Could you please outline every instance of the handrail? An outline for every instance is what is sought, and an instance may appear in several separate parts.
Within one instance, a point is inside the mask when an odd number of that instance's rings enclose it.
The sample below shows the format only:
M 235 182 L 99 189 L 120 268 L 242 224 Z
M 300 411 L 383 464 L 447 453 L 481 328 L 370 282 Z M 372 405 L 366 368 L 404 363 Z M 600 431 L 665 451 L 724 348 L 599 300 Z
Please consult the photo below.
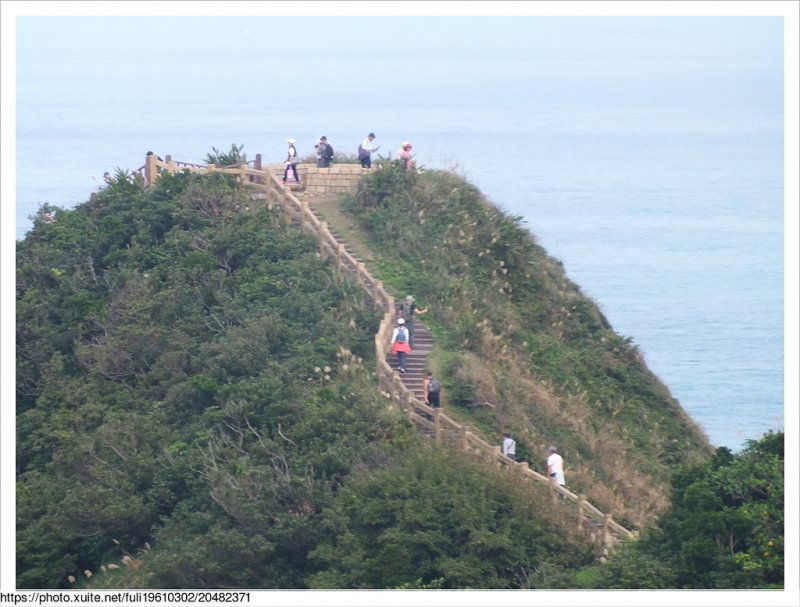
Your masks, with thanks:
M 546 476 L 529 468 L 528 462 L 518 462 L 501 453 L 499 446 L 492 445 L 472 433 L 467 426 L 458 423 L 443 412 L 420 401 L 404 383 L 386 359 L 395 318 L 395 298 L 366 269 L 363 263 L 356 260 L 329 230 L 326 222 L 320 220 L 311 209 L 307 201 L 301 201 L 285 188 L 271 166 L 260 169 L 251 168 L 245 163 L 237 164 L 234 168 L 196 165 L 174 162 L 169 155 L 166 162 L 150 154 L 143 168 L 149 184 L 157 178 L 161 169 L 171 172 L 184 168 L 233 174 L 244 182 L 247 177 L 259 177 L 249 182 L 251 186 L 266 190 L 268 196 L 281 207 L 288 219 L 299 223 L 303 230 L 313 233 L 319 239 L 321 254 L 334 258 L 339 268 L 356 280 L 366 292 L 376 306 L 384 311 L 375 339 L 376 369 L 380 389 L 391 398 L 413 423 L 433 429 L 436 442 L 447 440 L 467 451 L 477 451 L 499 465 L 517 467 L 523 476 L 538 482 L 548 484 L 555 500 L 558 495 L 577 503 L 580 519 L 588 518 L 603 523 L 603 544 L 611 544 L 617 539 L 612 537 L 611 531 L 625 538 L 637 538 L 638 532 L 629 530 L 613 520 L 612 515 L 599 510 L 582 495 L 577 495 Z

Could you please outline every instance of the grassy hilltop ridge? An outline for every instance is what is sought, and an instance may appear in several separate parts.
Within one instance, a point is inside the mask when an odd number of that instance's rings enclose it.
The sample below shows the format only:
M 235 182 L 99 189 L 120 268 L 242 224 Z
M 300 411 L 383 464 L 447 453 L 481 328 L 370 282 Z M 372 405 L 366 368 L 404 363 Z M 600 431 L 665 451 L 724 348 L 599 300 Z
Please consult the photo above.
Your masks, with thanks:
M 227 175 L 163 174 L 151 189 L 120 174 L 89 200 L 71 211 L 43 205 L 27 238 L 17 244 L 17 587 L 22 588 L 400 588 L 405 589 L 619 587 L 693 587 L 703 566 L 712 570 L 701 586 L 779 583 L 782 564 L 782 436 L 772 436 L 740 458 L 711 450 L 704 436 L 645 364 L 631 340 L 616 334 L 601 313 L 516 219 L 499 210 L 462 178 L 450 172 L 412 172 L 392 165 L 366 176 L 357 193 L 336 203 L 370 255 L 369 267 L 397 297 L 411 292 L 430 312 L 423 317 L 436 338 L 430 362 L 442 378 L 447 412 L 498 445 L 501 432 L 510 430 L 518 440 L 518 454 L 541 472 L 545 446 L 556 443 L 565 459 L 568 486 L 625 524 L 643 528 L 642 552 L 627 552 L 606 566 L 577 527 L 571 504 L 553 503 L 545 488 L 426 439 L 380 394 L 374 372 L 374 335 L 381 317 L 360 288 L 319 255 L 317 242 L 251 197 L 249 190 Z
M 617 335 L 594 303 L 567 278 L 561 263 L 547 255 L 520 221 L 492 205 L 475 187 L 451 172 L 427 172 L 421 175 L 394 167 L 367 176 L 356 195 L 344 202 L 377 256 L 377 275 L 399 295 L 412 292 L 431 312 L 425 317 L 438 337 L 440 370 L 445 374 L 448 399 L 462 419 L 495 436 L 509 429 L 518 440 L 518 452 L 540 470 L 547 444 L 556 443 L 565 457 L 570 485 L 640 525 L 666 506 L 667 482 L 674 466 L 706 459 L 712 451 L 706 438 L 661 382 L 649 370 L 631 339 Z M 487 402 L 494 408 L 475 406 Z

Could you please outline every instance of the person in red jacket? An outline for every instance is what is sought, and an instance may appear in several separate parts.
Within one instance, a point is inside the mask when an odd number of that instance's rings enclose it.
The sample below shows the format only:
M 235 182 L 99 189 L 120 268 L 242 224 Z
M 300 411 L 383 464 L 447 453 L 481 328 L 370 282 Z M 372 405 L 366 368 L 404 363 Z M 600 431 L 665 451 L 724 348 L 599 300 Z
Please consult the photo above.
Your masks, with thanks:
M 398 363 L 398 371 L 401 373 L 406 373 L 406 356 L 411 350 L 409 343 L 409 334 L 408 330 L 405 326 L 405 320 L 402 318 L 398 318 L 396 327 L 394 328 L 391 340 L 392 346 L 391 352 L 397 355 Z

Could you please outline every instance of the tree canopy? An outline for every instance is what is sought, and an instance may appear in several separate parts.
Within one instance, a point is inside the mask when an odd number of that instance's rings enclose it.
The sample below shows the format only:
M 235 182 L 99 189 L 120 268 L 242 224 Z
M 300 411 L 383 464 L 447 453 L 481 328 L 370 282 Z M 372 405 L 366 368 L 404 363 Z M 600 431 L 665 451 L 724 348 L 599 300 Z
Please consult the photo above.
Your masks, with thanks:
M 782 588 L 784 581 L 784 434 L 770 432 L 758 440 L 751 440 L 741 453 L 733 454 L 726 448 L 719 448 L 712 460 L 702 465 L 683 467 L 674 474 L 671 506 L 640 539 L 614 554 L 608 565 L 589 569 L 561 580 L 565 587 L 605 588 L 714 589 L 759 589 Z
M 520 434 L 520 455 L 536 455 L 536 441 L 555 436 L 572 451 L 575 482 L 626 499 L 633 490 L 597 460 L 598 483 L 588 481 L 593 454 L 618 448 L 649 473 L 639 479 L 647 490 L 665 481 L 666 470 L 678 469 L 668 484 L 670 506 L 640 540 L 616 552 L 602 568 L 592 547 L 576 528 L 573 511 L 514 474 L 427 443 L 380 392 L 374 374 L 374 335 L 383 312 L 374 308 L 363 291 L 318 254 L 318 244 L 227 175 L 162 174 L 152 188 L 123 170 L 82 205 L 70 210 L 43 205 L 28 236 L 17 245 L 17 587 L 62 588 L 75 576 L 80 586 L 155 588 L 725 588 L 781 586 L 783 579 L 783 434 L 770 434 L 736 456 L 725 450 L 703 459 L 704 444 L 628 342 L 614 335 L 601 317 L 513 220 L 492 209 L 464 182 L 448 173 L 419 175 L 388 166 L 366 181 L 352 208 L 376 243 L 408 229 L 420 239 L 398 248 L 376 246 L 386 283 L 439 302 L 430 316 L 438 339 L 449 348 L 446 391 L 480 430 L 536 418 L 536 436 Z M 482 414 L 466 407 L 493 383 L 495 393 L 511 399 L 532 385 L 533 407 Z M 552 410 L 562 404 L 570 415 L 593 402 L 597 410 L 574 421 Z M 527 376 L 514 365 L 521 360 L 536 360 L 536 372 Z M 483 356 L 494 375 L 477 373 L 476 356 Z M 560 292 L 570 305 L 555 310 Z M 419 273 L 398 271 L 418 263 Z
M 583 540 L 564 530 L 565 551 L 549 551 L 560 531 L 545 533 L 525 494 L 504 492 L 500 480 L 483 485 L 478 474 L 425 445 L 379 391 L 373 373 L 373 338 L 382 312 L 373 308 L 362 291 L 317 254 L 317 242 L 250 197 L 245 187 L 223 175 L 163 174 L 151 189 L 122 171 L 106 187 L 74 210 L 43 206 L 26 238 L 17 245 L 17 585 L 21 588 L 66 588 L 69 576 L 94 587 L 218 588 L 395 587 L 513 587 L 533 583 L 520 571 L 582 564 L 591 558 Z M 372 550 L 376 561 L 393 560 L 397 569 L 381 571 L 350 558 L 336 565 L 338 550 Z M 402 539 L 416 520 L 421 523 L 417 539 Z M 383 539 L 368 547 L 375 535 L 374 517 L 381 522 Z M 375 496 L 362 515 L 352 507 Z M 470 506 L 469 518 L 461 518 L 457 505 Z M 469 483 L 439 481 L 468 477 Z

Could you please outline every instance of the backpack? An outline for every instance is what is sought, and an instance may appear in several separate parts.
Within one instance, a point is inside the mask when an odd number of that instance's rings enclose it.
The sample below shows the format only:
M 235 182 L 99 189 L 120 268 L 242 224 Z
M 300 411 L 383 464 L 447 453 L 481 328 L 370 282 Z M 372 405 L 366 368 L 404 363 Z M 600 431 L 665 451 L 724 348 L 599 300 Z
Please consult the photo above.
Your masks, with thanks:
M 397 342 L 405 343 L 407 340 L 407 329 L 404 327 L 399 327 L 396 339 Z
M 406 319 L 406 323 L 412 319 L 413 309 L 413 304 L 408 304 L 404 302 L 401 304 L 400 309 L 404 318 Z
M 428 392 L 431 394 L 439 394 L 441 387 L 439 380 L 434 377 L 430 381 L 428 385 Z
M 324 157 L 328 159 L 332 159 L 334 155 L 334 150 L 332 146 L 328 143 L 324 152 Z

